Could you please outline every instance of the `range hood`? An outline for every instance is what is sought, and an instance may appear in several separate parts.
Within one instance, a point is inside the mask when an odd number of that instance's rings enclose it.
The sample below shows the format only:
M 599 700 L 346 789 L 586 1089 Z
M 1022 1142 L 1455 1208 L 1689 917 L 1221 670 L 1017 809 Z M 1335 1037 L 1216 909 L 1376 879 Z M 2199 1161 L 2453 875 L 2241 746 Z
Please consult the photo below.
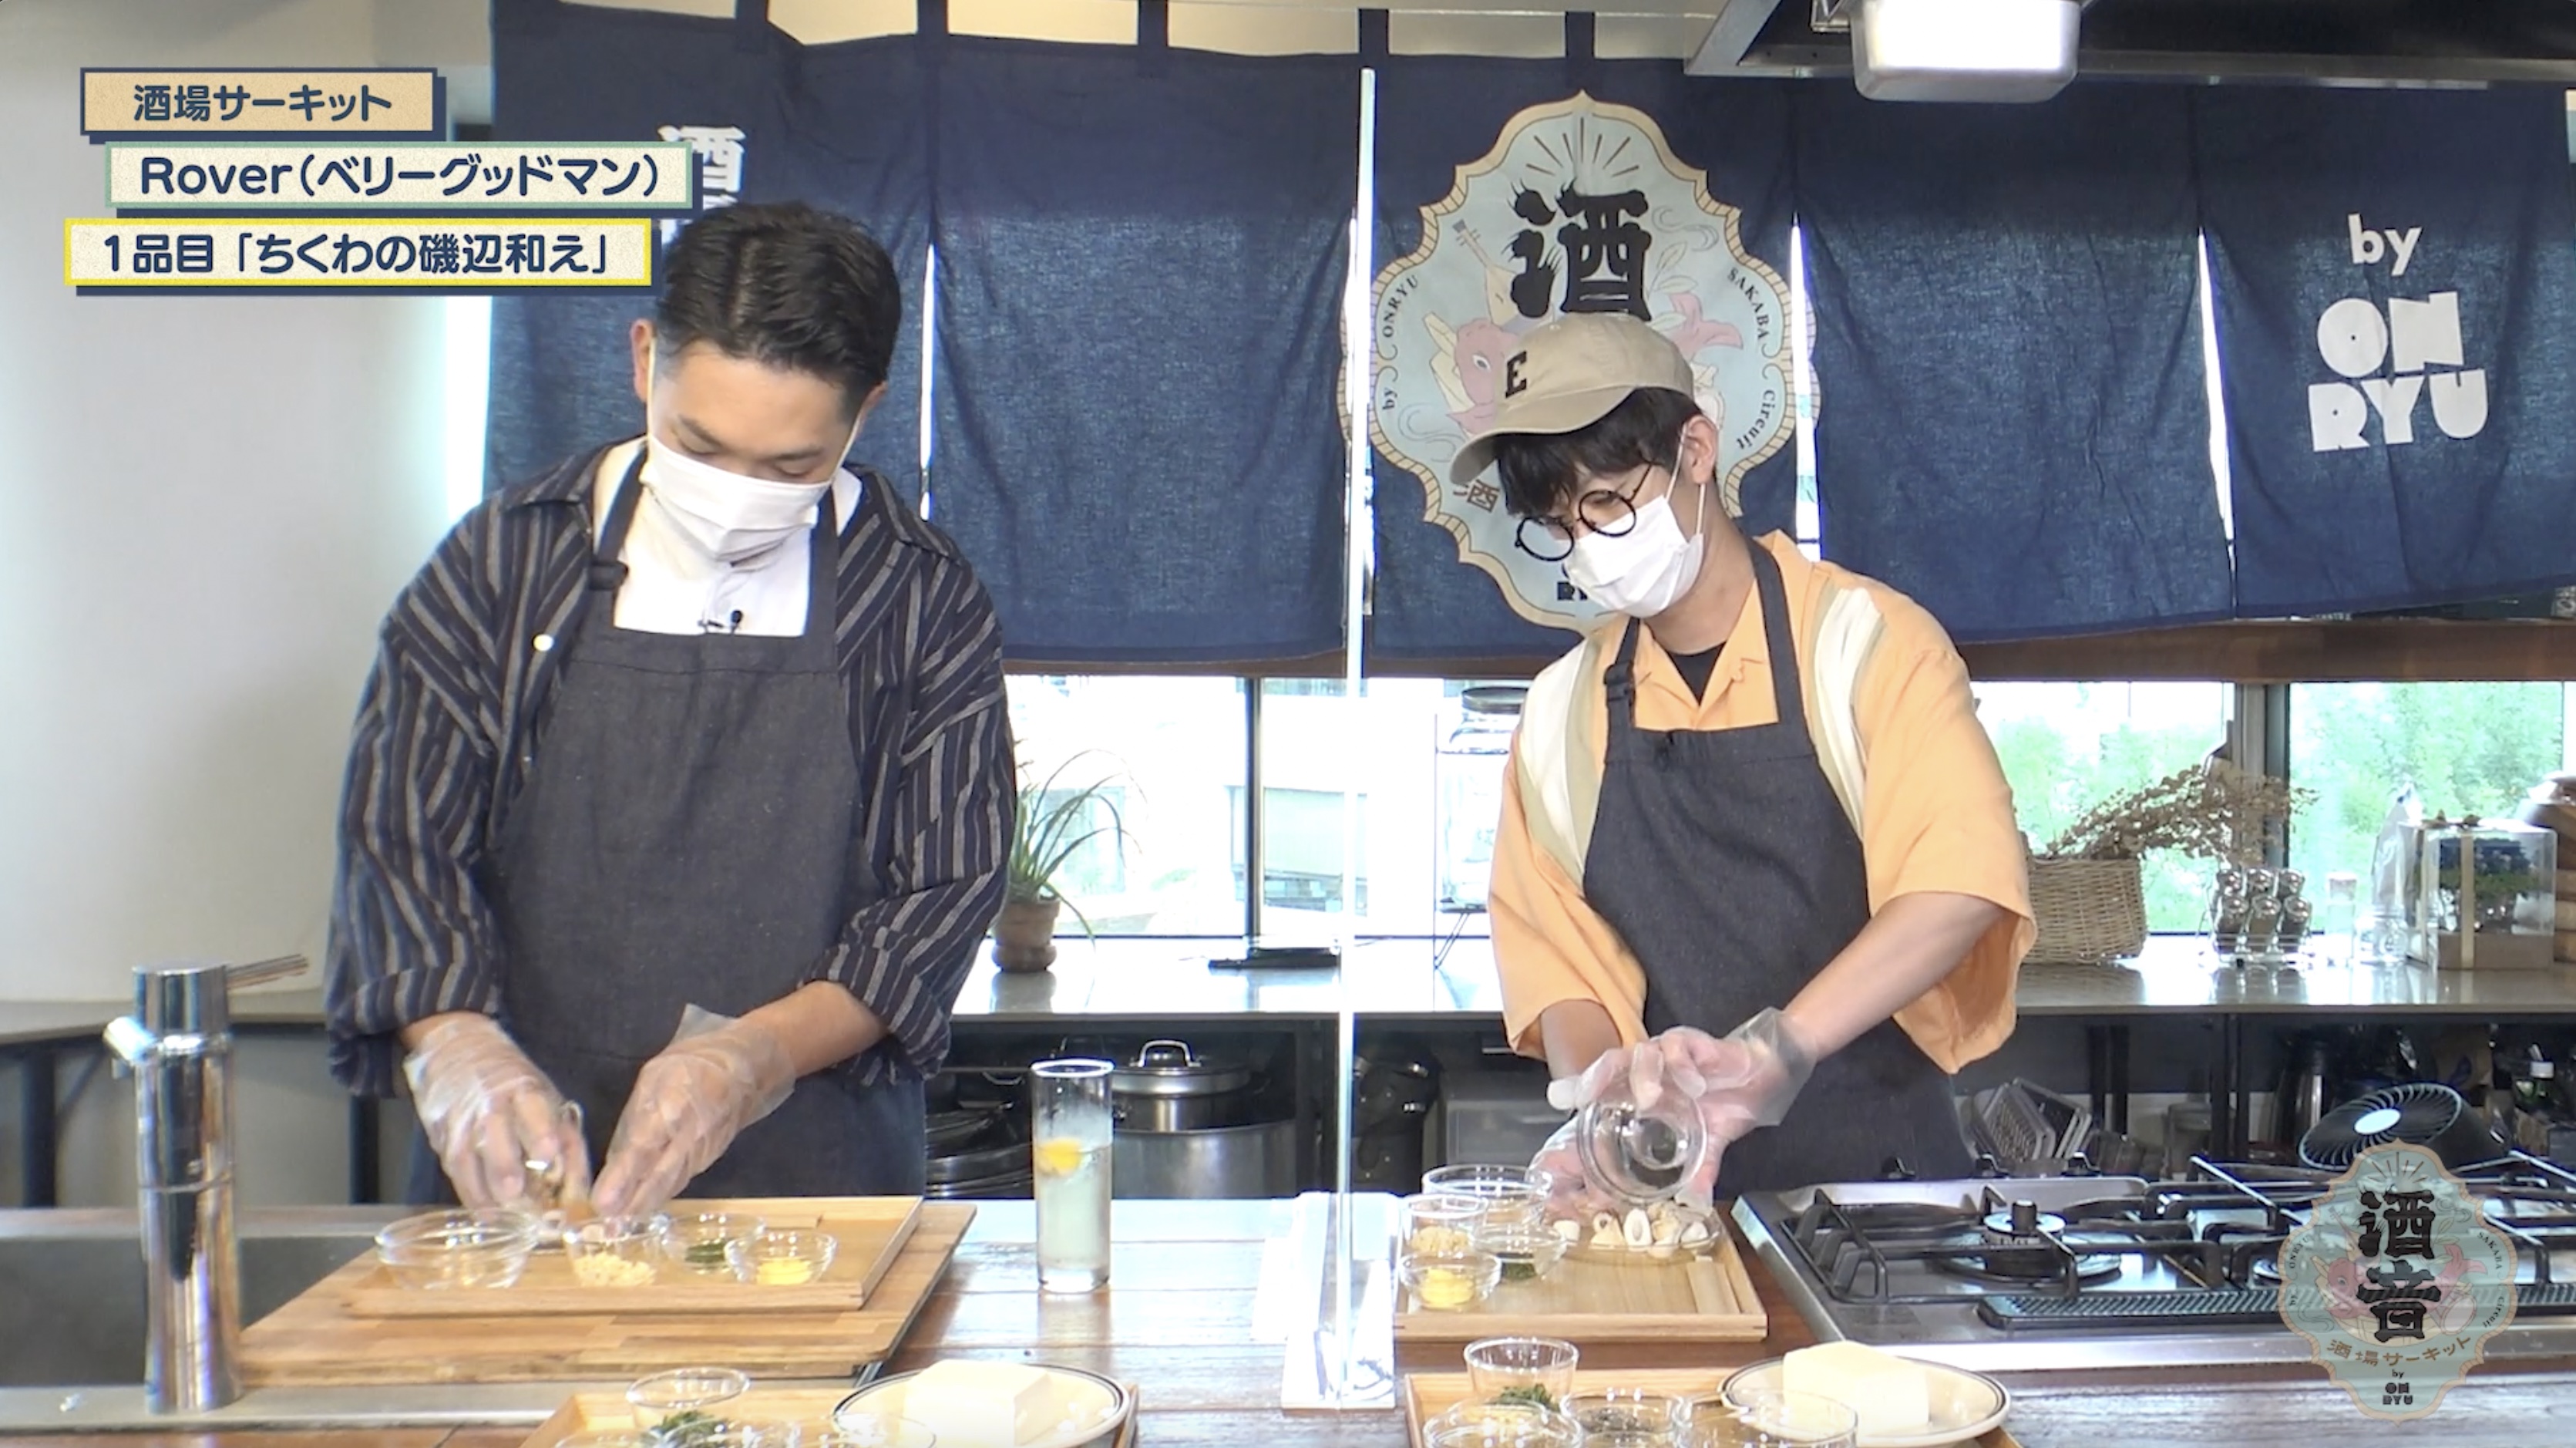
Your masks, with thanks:
M 2576 0 L 2092 0 L 2082 10 L 2078 75 L 2186 82 L 2212 81 L 2469 85 L 2510 82 L 2576 85 Z M 1720 0 L 1712 28 L 1686 69 L 1696 75 L 1827 76 L 1852 72 L 1850 25 L 1859 0 Z

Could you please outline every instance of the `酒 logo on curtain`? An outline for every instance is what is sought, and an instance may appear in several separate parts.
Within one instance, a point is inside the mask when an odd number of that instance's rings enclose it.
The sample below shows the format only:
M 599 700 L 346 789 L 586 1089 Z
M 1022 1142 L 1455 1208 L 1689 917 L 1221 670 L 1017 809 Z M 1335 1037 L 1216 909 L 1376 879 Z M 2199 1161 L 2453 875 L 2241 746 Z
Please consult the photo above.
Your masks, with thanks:
M 2391 1143 L 2366 1150 L 2328 1189 L 2278 1251 L 2282 1318 L 2311 1343 L 2314 1357 L 2368 1416 L 2399 1421 L 2427 1416 L 2483 1356 L 2484 1345 L 2513 1317 L 2515 1254 L 2510 1242 L 2484 1216 L 2479 1203 L 2431 1152 L 2413 1144 Z
M 1429 518 L 1455 535 L 1462 560 L 1491 574 L 1516 612 L 1535 623 L 1580 630 L 1602 612 L 1567 581 L 1559 564 L 1539 562 L 1511 546 L 1515 524 L 1490 473 L 1459 489 L 1447 483 L 1446 469 L 1465 439 L 1489 420 L 1507 382 L 1502 372 L 1522 333 L 1563 312 L 1623 311 L 1648 321 L 1675 341 L 1692 367 L 1702 408 L 1719 426 L 1719 496 L 1733 514 L 1744 474 L 1791 438 L 1787 285 L 1777 271 L 1742 248 L 1739 210 L 1710 196 L 1705 173 L 1676 159 L 1651 116 L 1581 94 L 1513 116 L 1485 157 L 1460 167 L 1451 194 L 1423 210 L 1422 240 L 1415 252 L 1384 267 L 1374 284 L 1372 438 L 1378 448 L 1423 478 Z
M 701 163 L 698 194 L 700 214 L 738 202 L 745 158 L 745 133 L 737 126 L 665 125 L 658 128 L 658 134 L 663 141 L 686 143 Z M 667 247 L 690 218 L 664 219 L 658 223 L 659 242 Z

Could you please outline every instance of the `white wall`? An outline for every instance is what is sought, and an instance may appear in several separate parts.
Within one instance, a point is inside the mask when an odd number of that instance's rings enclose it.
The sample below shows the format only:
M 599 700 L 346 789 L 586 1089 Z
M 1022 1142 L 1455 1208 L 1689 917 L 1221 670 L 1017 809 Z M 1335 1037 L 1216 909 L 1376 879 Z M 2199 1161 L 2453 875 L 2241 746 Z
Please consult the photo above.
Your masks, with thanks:
M 470 110 L 489 104 L 483 0 L 17 0 L 0 6 L 0 133 L 12 138 L 0 209 L 0 1001 L 124 997 L 131 965 L 156 958 L 322 952 L 334 808 L 351 712 L 383 609 L 444 528 L 439 364 L 444 304 L 435 298 L 78 297 L 60 283 L 63 220 L 100 213 L 103 155 L 77 135 L 75 77 L 81 65 L 436 65 L 463 68 L 453 97 Z M 258 1116 L 247 1193 L 267 1201 L 337 1198 L 343 1105 L 314 1050 L 267 1041 L 246 1052 L 244 1117 Z M 115 1088 L 102 1080 L 66 1126 L 66 1201 L 115 1200 L 131 1188 Z M 0 1137 L 0 1172 L 14 1166 L 14 1141 Z

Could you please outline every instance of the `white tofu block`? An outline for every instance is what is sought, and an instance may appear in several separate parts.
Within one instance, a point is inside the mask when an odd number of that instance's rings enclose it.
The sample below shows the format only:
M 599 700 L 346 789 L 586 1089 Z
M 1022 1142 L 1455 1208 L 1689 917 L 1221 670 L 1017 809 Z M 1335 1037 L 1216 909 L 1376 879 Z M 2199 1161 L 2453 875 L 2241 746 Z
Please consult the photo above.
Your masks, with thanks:
M 939 1361 L 924 1369 L 905 1387 L 903 1415 L 932 1429 L 940 1444 L 966 1448 L 1009 1448 L 1034 1439 L 1053 1424 L 1056 1406 L 1045 1371 L 1023 1364 L 959 1359 Z
M 1847 1340 L 1797 1349 L 1785 1355 L 1782 1386 L 1789 1391 L 1815 1394 L 1839 1400 L 1855 1412 L 1861 1437 L 1905 1434 L 1922 1430 L 1929 1422 L 1929 1377 L 1920 1364 Z

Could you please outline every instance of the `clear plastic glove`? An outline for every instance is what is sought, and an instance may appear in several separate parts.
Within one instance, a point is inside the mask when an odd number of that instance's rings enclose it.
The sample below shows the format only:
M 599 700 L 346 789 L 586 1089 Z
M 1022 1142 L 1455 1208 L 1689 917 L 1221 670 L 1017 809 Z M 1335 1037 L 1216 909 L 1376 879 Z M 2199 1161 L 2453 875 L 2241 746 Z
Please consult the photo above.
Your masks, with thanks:
M 1587 1222 L 1596 1211 L 1616 1209 L 1613 1198 L 1588 1180 L 1575 1139 L 1576 1120 L 1570 1119 L 1553 1133 L 1531 1160 L 1530 1166 L 1549 1173 L 1552 1183 L 1546 1209 L 1548 1218 Z
M 1591 1104 L 1624 1079 L 1633 1100 L 1642 1106 L 1652 1106 L 1666 1087 L 1668 1055 L 1652 1040 L 1632 1046 L 1615 1047 L 1602 1053 L 1578 1076 L 1551 1080 L 1546 1094 L 1550 1105 L 1559 1110 L 1576 1111 Z M 1692 1077 L 1674 1081 L 1688 1093 L 1697 1083 Z
M 463 1204 L 470 1208 L 535 1209 L 529 1162 L 545 1163 L 570 1194 L 586 1190 L 591 1168 L 577 1121 L 554 1086 L 490 1017 L 462 1013 L 433 1025 L 404 1060 L 404 1071 L 426 1137 Z
M 690 1007 L 673 1042 L 643 1067 L 616 1128 L 592 1198 L 604 1216 L 654 1212 L 718 1159 L 744 1129 L 775 1111 L 794 1090 L 796 1074 L 787 1046 L 775 1033 L 747 1021 L 719 1016 Z
M 1687 1092 L 1696 1105 L 1710 1146 L 1703 1169 L 1685 1188 L 1686 1194 L 1707 1201 L 1725 1148 L 1757 1128 L 1779 1125 L 1813 1071 L 1813 1057 L 1791 1032 L 1778 1009 L 1766 1008 L 1721 1039 L 1684 1026 L 1668 1031 L 1653 1042 L 1670 1057 L 1666 1070 L 1677 1077 L 1687 1074 L 1698 1088 Z

